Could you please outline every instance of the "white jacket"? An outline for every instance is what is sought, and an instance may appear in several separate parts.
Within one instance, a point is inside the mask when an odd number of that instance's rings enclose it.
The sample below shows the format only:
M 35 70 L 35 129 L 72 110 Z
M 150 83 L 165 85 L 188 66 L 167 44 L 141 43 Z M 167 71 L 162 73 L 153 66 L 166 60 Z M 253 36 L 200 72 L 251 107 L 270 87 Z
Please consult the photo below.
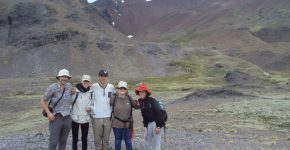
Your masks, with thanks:
M 71 117 L 74 122 L 81 123 L 88 123 L 90 120 L 90 113 L 86 112 L 86 108 L 88 107 L 89 109 L 92 102 L 93 92 L 94 91 L 90 90 L 86 92 L 81 92 L 77 89 L 76 88 L 77 93 L 72 96 L 72 103 L 73 103 L 78 92 L 78 96 L 73 106 L 72 105 L 71 113 Z

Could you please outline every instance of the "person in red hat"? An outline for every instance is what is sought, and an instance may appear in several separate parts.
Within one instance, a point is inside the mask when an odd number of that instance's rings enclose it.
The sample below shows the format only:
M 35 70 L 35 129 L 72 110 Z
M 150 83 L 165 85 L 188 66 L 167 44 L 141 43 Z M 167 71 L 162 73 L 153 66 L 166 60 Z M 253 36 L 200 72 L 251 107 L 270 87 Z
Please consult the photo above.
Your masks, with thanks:
M 150 97 L 151 93 L 146 84 L 141 84 L 135 91 L 136 95 L 140 96 L 138 100 L 141 111 L 141 112 L 143 119 L 144 130 L 145 144 L 145 149 L 148 150 L 153 150 L 151 149 L 157 150 L 161 150 L 161 128 L 164 127 L 165 123 L 162 118 L 162 114 L 158 111 L 160 108 L 157 101 L 154 98 Z

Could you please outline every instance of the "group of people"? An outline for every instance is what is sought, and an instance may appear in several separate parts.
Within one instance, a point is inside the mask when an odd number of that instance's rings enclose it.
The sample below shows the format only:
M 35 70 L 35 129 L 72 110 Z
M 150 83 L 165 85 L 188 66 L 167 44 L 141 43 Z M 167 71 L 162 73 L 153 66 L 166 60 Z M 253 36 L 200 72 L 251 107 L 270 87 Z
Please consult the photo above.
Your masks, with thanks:
M 42 107 L 47 114 L 47 118 L 49 122 L 49 139 L 48 150 L 54 150 L 58 147 L 59 150 L 65 150 L 66 148 L 67 139 L 71 129 L 72 131 L 72 149 L 76 150 L 78 146 L 79 128 L 81 128 L 81 133 L 82 149 L 86 150 L 88 146 L 88 141 L 89 123 L 91 120 L 93 132 L 95 149 L 98 150 L 109 150 L 109 139 L 112 127 L 115 137 L 115 150 L 120 150 L 122 141 L 124 139 L 127 150 L 132 150 L 132 138 L 133 122 L 132 109 L 141 109 L 141 113 L 143 118 L 143 123 L 144 127 L 142 130 L 144 134 L 145 148 L 147 150 L 161 150 L 161 129 L 166 123 L 161 119 L 161 115 L 158 110 L 159 108 L 158 103 L 154 98 L 150 97 L 151 93 L 146 84 L 141 84 L 134 92 L 139 96 L 139 100 L 134 100 L 128 93 L 128 84 L 124 81 L 119 81 L 116 90 L 113 84 L 108 83 L 108 71 L 104 69 L 100 70 L 98 74 L 98 82 L 92 83 L 90 75 L 83 75 L 80 82 L 74 87 L 68 82 L 71 78 L 68 69 L 61 69 L 56 76 L 58 82 L 51 84 L 46 90 L 41 98 L 40 102 Z

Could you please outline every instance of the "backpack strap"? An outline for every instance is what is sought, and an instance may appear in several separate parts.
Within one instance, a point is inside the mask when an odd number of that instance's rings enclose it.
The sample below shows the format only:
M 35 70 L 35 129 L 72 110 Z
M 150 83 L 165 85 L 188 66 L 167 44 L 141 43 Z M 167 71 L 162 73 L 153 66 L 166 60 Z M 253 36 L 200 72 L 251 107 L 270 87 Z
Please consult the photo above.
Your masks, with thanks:
M 120 121 L 126 125 L 127 122 L 130 122 L 130 120 L 132 117 L 133 108 L 131 107 L 133 107 L 132 104 L 132 100 L 130 96 L 128 95 L 127 94 L 131 108 L 130 106 L 130 115 L 128 119 L 126 120 L 120 119 L 119 117 L 115 116 L 113 117 L 116 119 Z M 113 102 L 111 115 L 110 119 L 111 121 L 114 112 L 114 108 L 116 103 L 116 97 L 118 96 L 115 95 Z M 131 127 L 131 122 L 130 125 Z
M 72 104 L 72 109 L 78 97 L 79 93 L 78 91 L 77 93 L 74 100 Z
M 61 96 L 53 107 L 54 109 L 56 107 L 59 102 L 62 98 L 65 92 L 65 87 L 64 89 Z M 51 101 L 50 99 L 49 106 L 51 102 Z
M 113 101 L 112 109 L 110 118 L 110 122 L 112 120 L 112 116 L 114 112 L 115 102 L 116 104 L 116 99 L 117 95 L 115 95 Z

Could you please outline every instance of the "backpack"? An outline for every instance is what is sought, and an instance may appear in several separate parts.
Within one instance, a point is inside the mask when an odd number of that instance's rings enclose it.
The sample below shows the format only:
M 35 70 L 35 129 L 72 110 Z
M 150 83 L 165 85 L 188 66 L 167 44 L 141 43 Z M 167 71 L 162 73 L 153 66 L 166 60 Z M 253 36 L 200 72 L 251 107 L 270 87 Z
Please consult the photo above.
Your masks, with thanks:
M 158 102 L 160 110 L 161 115 L 164 122 L 167 122 L 168 118 L 168 117 L 164 104 L 163 105 L 162 101 L 158 100 L 155 100 Z
M 115 116 L 113 117 L 116 119 L 120 121 L 126 125 L 127 122 L 130 122 L 129 127 L 130 128 L 132 129 L 133 127 L 133 125 L 131 121 L 130 121 L 132 117 L 132 110 L 133 112 L 132 104 L 132 100 L 130 96 L 128 95 L 127 95 L 129 99 L 130 107 L 131 105 L 130 115 L 128 119 L 127 120 L 123 120 Z M 118 96 L 115 95 L 113 102 L 111 115 L 110 120 L 112 120 L 113 115 L 116 102 L 116 97 Z
M 156 100 L 159 108 L 159 111 L 161 115 L 162 119 L 164 122 L 164 133 L 165 137 L 164 135 L 165 141 L 166 143 L 166 130 L 167 126 L 166 128 L 166 123 L 168 119 L 168 117 L 164 104 L 161 100 Z M 150 107 L 152 107 L 151 105 Z

